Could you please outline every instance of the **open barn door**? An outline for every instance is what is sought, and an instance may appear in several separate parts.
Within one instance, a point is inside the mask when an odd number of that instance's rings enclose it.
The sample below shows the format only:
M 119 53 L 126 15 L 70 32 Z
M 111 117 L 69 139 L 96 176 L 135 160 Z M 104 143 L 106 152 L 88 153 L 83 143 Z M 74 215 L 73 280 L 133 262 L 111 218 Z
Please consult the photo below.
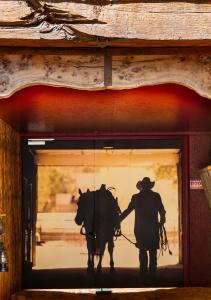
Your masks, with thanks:
M 29 146 L 26 155 L 28 162 L 25 166 L 25 234 L 26 262 L 31 266 L 30 283 L 25 287 L 36 288 L 100 288 L 168 286 L 183 286 L 182 227 L 181 205 L 182 201 L 181 185 L 182 171 L 181 158 L 182 144 L 180 140 L 161 139 L 113 140 L 103 140 L 57 141 L 47 142 L 42 146 Z M 146 267 L 146 273 L 141 271 Z

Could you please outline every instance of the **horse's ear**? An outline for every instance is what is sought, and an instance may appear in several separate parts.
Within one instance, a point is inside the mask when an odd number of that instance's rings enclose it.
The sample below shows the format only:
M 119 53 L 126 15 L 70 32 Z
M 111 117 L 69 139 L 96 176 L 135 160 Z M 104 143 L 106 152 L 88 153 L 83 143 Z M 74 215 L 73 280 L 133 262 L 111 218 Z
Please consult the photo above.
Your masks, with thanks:
M 87 189 L 87 193 L 90 192 L 90 189 Z
M 82 192 L 80 188 L 79 190 L 79 194 L 82 195 Z

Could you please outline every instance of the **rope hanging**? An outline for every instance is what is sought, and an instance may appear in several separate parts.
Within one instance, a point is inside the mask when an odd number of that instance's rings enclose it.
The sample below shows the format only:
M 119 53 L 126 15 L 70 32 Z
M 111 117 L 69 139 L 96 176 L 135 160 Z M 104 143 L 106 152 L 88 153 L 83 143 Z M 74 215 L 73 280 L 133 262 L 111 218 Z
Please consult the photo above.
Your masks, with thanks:
M 168 250 L 170 256 L 171 254 L 172 256 L 172 251 L 170 250 L 168 241 L 167 236 L 166 230 L 164 225 L 163 224 L 161 225 L 160 223 L 159 229 L 160 245 L 160 250 L 159 257 L 161 253 L 162 257 L 164 253 L 164 252 Z

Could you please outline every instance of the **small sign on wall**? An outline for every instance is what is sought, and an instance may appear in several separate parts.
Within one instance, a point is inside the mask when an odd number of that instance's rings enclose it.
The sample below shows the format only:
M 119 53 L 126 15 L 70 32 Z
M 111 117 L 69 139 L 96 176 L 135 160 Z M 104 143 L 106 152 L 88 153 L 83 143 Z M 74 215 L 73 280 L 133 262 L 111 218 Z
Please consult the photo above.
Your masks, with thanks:
M 191 179 L 190 182 L 190 189 L 193 190 L 203 190 L 203 188 L 202 181 L 199 179 Z

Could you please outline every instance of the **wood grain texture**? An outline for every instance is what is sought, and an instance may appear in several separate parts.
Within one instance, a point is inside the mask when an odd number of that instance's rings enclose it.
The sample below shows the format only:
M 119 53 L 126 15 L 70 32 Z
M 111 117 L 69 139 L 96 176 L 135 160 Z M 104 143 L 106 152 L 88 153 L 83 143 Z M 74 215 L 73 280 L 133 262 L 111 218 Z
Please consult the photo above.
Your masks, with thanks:
M 0 40 L 7 42 L 9 40 L 34 40 L 38 41 L 45 40 L 75 40 L 77 43 L 85 40 L 94 42 L 98 45 L 98 39 L 122 39 L 126 41 L 131 40 L 165 41 L 166 40 L 189 41 L 190 43 L 195 40 L 203 41 L 206 40 L 211 40 L 211 1 L 209 0 L 204 3 L 192 1 L 152 1 L 118 0 L 114 1 L 108 0 L 99 1 L 91 0 L 73 0 L 69 1 L 41 0 L 1 0 L 0 7 Z
M 4 98 L 27 86 L 41 84 L 46 85 L 67 87 L 86 90 L 115 89 L 127 89 L 149 85 L 153 85 L 167 83 L 176 83 L 187 87 L 194 90 L 201 95 L 211 99 L 211 56 L 208 54 L 202 54 L 198 53 L 189 55 L 185 54 L 172 55 L 117 55 L 113 56 L 109 54 L 109 65 L 103 53 L 99 51 L 99 55 L 95 54 L 72 55 L 71 54 L 39 54 L 34 53 L 30 54 L 0 54 L 0 98 Z
M 0 300 L 8 300 L 11 294 L 20 289 L 21 279 L 21 260 L 22 262 L 21 245 L 22 242 L 21 237 L 21 185 L 20 162 L 20 144 L 19 135 L 9 126 L 0 119 L 0 212 L 7 214 L 4 218 L 5 228 L 5 233 L 2 238 L 7 250 L 9 265 L 9 271 L 6 273 L 0 273 Z
M 103 60 L 103 56 L 67 56 L 59 56 L 55 55 L 51 56 L 33 55 L 12 55 L 10 56 L 4 55 L 0 57 L 0 69 L 1 73 L 0 80 L 0 94 L 4 97 L 6 97 L 14 92 L 14 91 L 29 85 L 43 84 L 57 86 L 64 86 L 82 89 L 97 89 L 102 88 L 104 83 Z
M 165 83 L 175 83 L 183 85 L 194 90 L 201 95 L 210 98 L 210 83 L 211 77 L 210 73 L 211 69 L 211 57 L 200 55 L 167 55 L 157 56 L 159 55 L 143 56 L 122 56 L 113 58 L 113 83 L 112 81 L 113 88 L 120 88 L 118 87 L 131 88 L 149 85 L 153 85 Z

